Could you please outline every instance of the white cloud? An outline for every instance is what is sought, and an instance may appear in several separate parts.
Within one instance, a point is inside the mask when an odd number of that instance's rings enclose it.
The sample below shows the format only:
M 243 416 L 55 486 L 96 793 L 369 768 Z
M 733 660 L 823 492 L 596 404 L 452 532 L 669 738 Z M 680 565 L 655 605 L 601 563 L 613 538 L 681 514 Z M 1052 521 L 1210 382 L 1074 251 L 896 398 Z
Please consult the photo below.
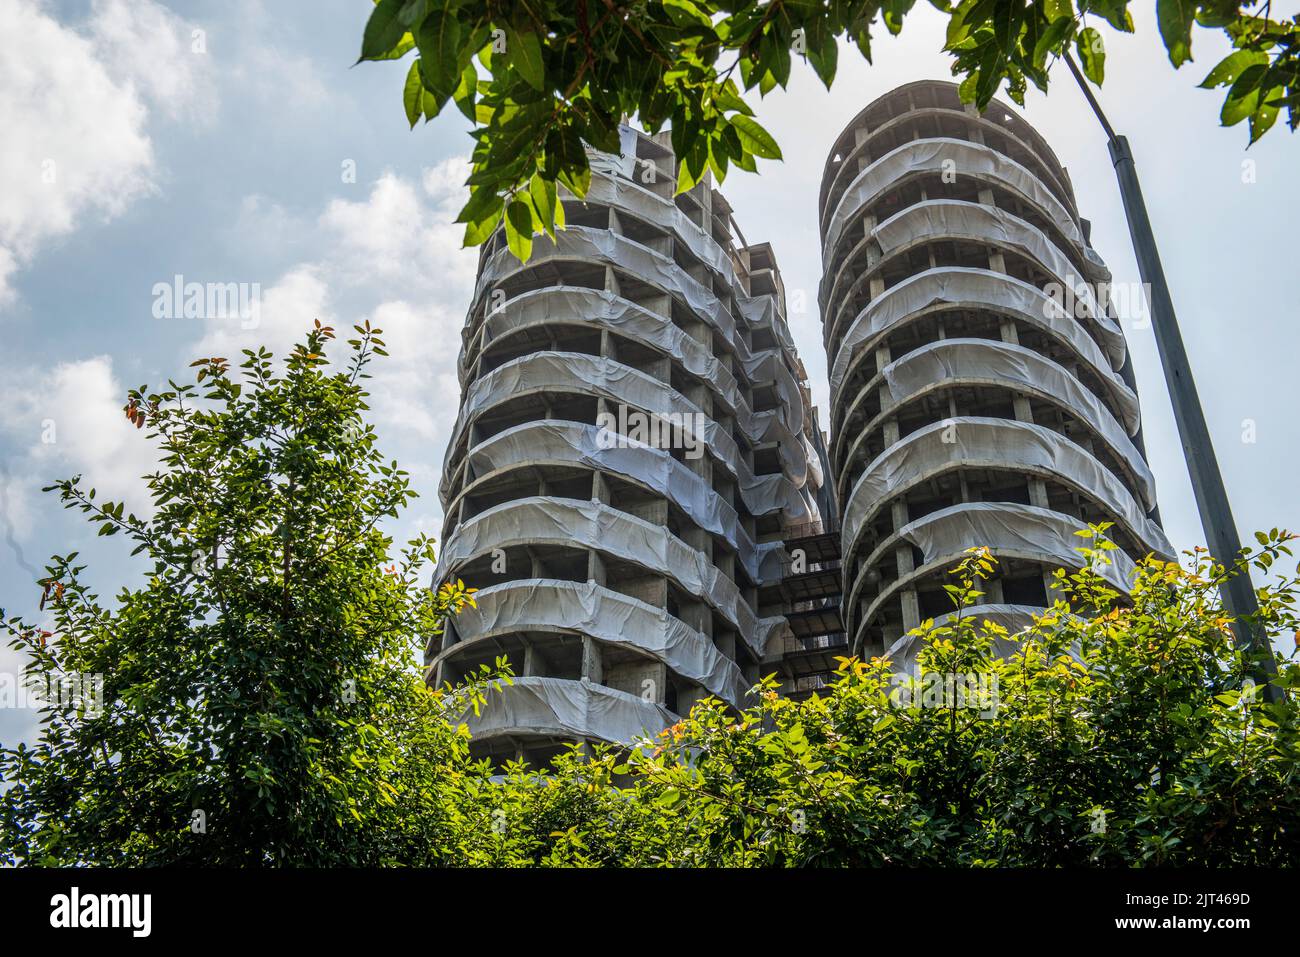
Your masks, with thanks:
M 448 161 L 423 172 L 421 186 L 390 172 L 378 178 L 365 200 L 332 200 L 314 223 L 304 224 L 318 242 L 318 258 L 294 266 L 263 295 L 260 326 L 243 330 L 236 321 L 210 329 L 198 345 L 202 354 L 232 356 L 259 343 L 281 356 L 300 339 L 315 318 L 337 327 L 340 335 L 365 319 L 383 330 L 390 357 L 381 360 L 372 383 L 375 411 L 386 426 L 429 438 L 446 426 L 446 410 L 454 411 L 460 392 L 455 370 L 463 311 L 474 284 L 476 252 L 461 248 L 461 228 L 452 222 L 461 200 L 464 162 Z M 252 212 L 268 210 L 265 199 L 249 197 L 244 207 Z M 294 220 L 276 217 L 281 228 L 288 228 Z
M 95 0 L 87 31 L 110 75 L 135 89 L 169 115 L 175 117 L 210 106 L 214 93 L 206 65 L 208 56 L 206 31 L 183 21 L 165 8 L 148 0 Z
M 12 276 L 51 241 L 72 231 L 83 217 L 109 219 L 121 214 L 131 203 L 154 190 L 154 149 L 147 130 L 151 106 L 157 105 L 173 115 L 185 109 L 206 85 L 206 58 L 189 54 L 189 28 L 171 13 L 149 0 L 127 4 L 122 0 L 96 2 L 89 19 L 76 29 L 56 22 L 39 0 L 7 0 L 0 4 L 0 35 L 9 38 L 0 65 L 0 129 L 4 129 L 5 147 L 0 154 L 0 244 L 0 306 L 13 299 Z
M 284 357 L 318 318 L 325 325 L 333 322 L 329 301 L 330 293 L 321 269 L 314 264 L 302 264 L 293 268 L 268 289 L 262 290 L 257 324 L 239 318 L 208 320 L 210 327 L 197 346 L 198 354 L 204 357 L 221 356 L 230 359 L 235 366 L 242 360 L 241 350 L 264 346 L 278 357 Z
M 6 517 L 17 540 L 26 540 L 33 530 L 41 488 L 57 480 L 82 474 L 84 487 L 97 489 L 97 500 L 123 501 L 129 510 L 143 516 L 151 512 L 151 503 L 142 476 L 157 469 L 157 449 L 126 419 L 123 410 L 127 390 L 115 376 L 111 357 L 100 356 L 74 362 L 60 363 L 46 373 L 25 377 L 23 387 L 0 388 L 0 427 L 16 451 L 9 458 L 5 488 Z M 19 381 L 13 370 L 5 370 L 8 383 Z
M 413 483 L 423 496 L 419 511 L 391 529 L 400 540 L 408 530 L 437 531 L 433 518 L 439 507 L 431 492 L 436 488 L 443 452 L 458 410 L 460 389 L 456 368 L 464 311 L 474 284 L 477 251 L 461 248 L 462 227 L 452 222 L 464 199 L 465 162 L 454 159 L 423 171 L 418 183 L 391 172 L 379 177 L 363 200 L 333 199 L 314 222 L 289 217 L 263 197 L 247 197 L 243 210 L 249 217 L 268 216 L 284 234 L 301 231 L 294 244 L 316 246 L 317 255 L 292 267 L 263 294 L 259 327 L 246 329 L 237 322 L 214 323 L 197 344 L 197 354 L 238 357 L 241 349 L 263 345 L 282 358 L 302 337 L 315 318 L 335 327 L 342 342 L 353 326 L 366 320 L 380 330 L 389 355 L 368 367 L 371 415 L 384 451 L 410 471 Z
M 446 442 L 459 405 L 460 388 L 455 365 L 458 353 L 460 317 L 441 303 L 418 309 L 403 301 L 389 301 L 375 308 L 368 317 L 372 325 L 380 329 L 390 357 L 382 360 L 371 383 L 373 416 L 380 425 L 381 437 L 400 432 L 429 441 L 422 459 L 431 462 L 440 462 L 441 448 L 436 441 Z
M 463 228 L 452 223 L 463 200 L 464 162 L 455 159 L 425 170 L 422 175 L 423 194 L 410 182 L 389 172 L 380 177 L 366 201 L 333 200 L 322 215 L 319 224 L 339 245 L 334 255 L 339 268 L 351 277 L 394 283 L 397 291 L 434 288 L 453 301 L 467 302 L 463 294 L 472 288 L 476 261 L 473 252 L 462 249 Z

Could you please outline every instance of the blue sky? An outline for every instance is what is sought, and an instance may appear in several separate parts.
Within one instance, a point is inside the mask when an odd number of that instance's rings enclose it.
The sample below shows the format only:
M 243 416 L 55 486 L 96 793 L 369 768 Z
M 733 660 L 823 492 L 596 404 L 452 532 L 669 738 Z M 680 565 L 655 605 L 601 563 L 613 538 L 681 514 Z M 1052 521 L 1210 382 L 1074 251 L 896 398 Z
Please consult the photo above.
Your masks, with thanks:
M 403 67 L 368 63 L 352 68 L 370 0 L 305 0 L 202 2 L 0 0 L 0 131 L 0 511 L 0 607 L 32 613 L 39 593 L 29 584 L 49 554 L 81 550 L 105 595 L 132 579 L 123 541 L 98 539 L 39 488 L 80 472 L 102 495 L 146 507 L 140 475 L 152 468 L 153 452 L 121 414 L 127 388 L 182 376 L 192 359 L 264 344 L 282 352 L 316 317 L 342 325 L 368 318 L 385 329 L 393 357 L 376 369 L 374 414 L 384 445 L 412 474 L 421 496 L 398 532 L 439 529 L 436 480 L 459 395 L 454 366 L 475 263 L 454 224 L 470 141 L 455 110 L 409 133 L 400 104 Z M 1175 72 L 1164 57 L 1150 12 L 1140 10 L 1132 38 L 1103 28 L 1108 52 L 1103 104 L 1117 130 L 1129 135 L 1240 530 L 1300 526 L 1293 479 L 1299 462 L 1293 381 L 1300 340 L 1295 313 L 1296 246 L 1288 233 L 1299 211 L 1300 141 L 1280 127 L 1247 152 L 1245 128 L 1218 127 L 1219 94 L 1195 86 L 1227 49 L 1210 31 L 1195 34 L 1195 62 Z M 806 67 L 759 105 L 758 115 L 786 150 L 784 164 L 764 164 L 761 177 L 735 173 L 723 187 L 750 242 L 772 241 L 792 300 L 807 305 L 789 318 L 822 408 L 827 382 L 814 296 L 820 271 L 815 205 L 822 166 L 833 138 L 865 103 L 903 81 L 948 75 L 940 15 L 920 4 L 899 38 L 879 37 L 874 67 L 845 49 L 834 92 L 828 93 Z M 1026 112 L 1068 168 L 1093 240 L 1120 283 L 1139 279 L 1103 137 L 1062 65 L 1049 98 L 1031 90 Z M 1182 549 L 1202 540 L 1150 329 L 1130 328 L 1150 455 L 1168 537 Z M 258 327 L 233 319 L 158 319 L 153 315 L 154 287 L 180 274 L 186 281 L 260 284 L 262 303 Z M 31 730 L 29 713 L 0 710 L 0 741 Z M 0 672 L 20 666 L 8 649 L 0 651 Z

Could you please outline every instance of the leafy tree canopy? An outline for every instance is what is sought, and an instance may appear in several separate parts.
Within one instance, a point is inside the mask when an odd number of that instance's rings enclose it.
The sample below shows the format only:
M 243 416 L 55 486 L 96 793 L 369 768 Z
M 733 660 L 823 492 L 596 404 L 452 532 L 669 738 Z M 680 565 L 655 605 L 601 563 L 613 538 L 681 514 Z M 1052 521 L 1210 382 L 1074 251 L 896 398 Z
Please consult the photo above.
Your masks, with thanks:
M 631 754 L 565 755 L 548 777 L 516 766 L 499 791 L 505 821 L 501 861 L 532 864 L 664 866 L 1291 866 L 1300 850 L 1300 664 L 1281 660 L 1279 682 L 1290 691 L 1272 704 L 1242 680 L 1244 666 L 1216 597 L 1223 574 L 1201 552 L 1193 568 L 1153 560 L 1142 565 L 1129 608 L 1114 604 L 1117 594 L 1095 570 L 1113 544 L 1098 536 L 1082 549 L 1089 564 L 1078 573 L 1057 572 L 1058 599 L 1009 656 L 995 644 L 1006 632 L 969 614 L 922 627 L 918 678 L 905 679 L 885 660 L 844 660 L 836 684 L 802 702 L 779 696 L 771 679 L 759 686 L 756 704 L 738 715 L 714 698 L 699 703 L 684 720 Z M 985 552 L 976 550 L 955 569 L 950 592 L 959 611 L 978 603 L 994 562 Z M 1295 629 L 1296 577 L 1260 591 L 1263 624 L 1273 631 Z M 1265 569 L 1288 551 L 1288 534 L 1263 534 L 1255 563 Z
M 563 866 L 935 865 L 1288 865 L 1300 850 L 1300 663 L 1279 657 L 1277 702 L 1242 684 L 1248 671 L 1217 597 L 1226 572 L 1200 551 L 1188 566 L 1148 559 L 1126 600 L 1099 574 L 1114 546 L 1099 527 L 1084 533 L 1082 570 L 1056 573 L 1055 602 L 1007 654 L 1004 631 L 970 614 L 995 559 L 976 549 L 955 570 L 949 590 L 960 616 L 921 626 L 920 679 L 906 680 L 886 660 L 843 660 L 837 682 L 802 702 L 779 696 L 768 677 L 739 712 L 710 697 L 657 737 L 624 749 L 573 749 L 548 769 L 472 761 L 465 721 L 510 677 L 504 660 L 456 688 L 426 688 L 414 650 L 474 595 L 459 581 L 432 591 L 419 583 L 432 543 L 419 537 L 394 561 L 380 523 L 412 498 L 405 472 L 381 457 L 364 419 L 366 366 L 384 348 L 377 329 L 358 327 L 340 368 L 325 356 L 334 330 L 318 326 L 278 369 L 267 351 L 248 352 L 235 374 L 224 357 L 198 361 L 194 383 L 131 392 L 125 414 L 162 447 L 161 469 L 147 479 L 155 512 L 142 520 L 71 480 L 50 487 L 105 534 L 127 537 L 148 560 L 143 583 L 104 605 L 85 587 L 76 555 L 55 557 L 40 585 L 50 630 L 12 616 L 3 622 L 46 698 L 37 745 L 0 748 L 0 865 L 355 865 Z M 1280 568 L 1293 536 L 1278 530 L 1260 534 L 1251 562 L 1273 579 L 1258 591 L 1261 627 L 1273 635 L 1295 633 L 1300 580 Z M 53 691 L 95 674 L 104 682 L 98 695 L 62 698 Z
M 54 558 L 42 583 L 42 607 L 53 617 L 48 630 L 13 616 L 4 621 L 12 646 L 30 656 L 29 681 L 44 703 L 38 744 L 0 749 L 0 861 L 45 865 L 97 864 L 312 865 L 435 861 L 455 853 L 464 790 L 478 782 L 456 717 L 484 691 L 482 680 L 455 691 L 429 691 L 415 665 L 416 645 L 439 631 L 443 617 L 473 597 L 459 582 L 432 593 L 417 580 L 433 555 L 431 541 L 418 537 L 394 559 L 380 523 L 397 515 L 413 496 L 406 473 L 380 455 L 373 430 L 365 425 L 367 365 L 385 350 L 378 328 L 358 326 L 339 370 L 324 355 L 335 331 L 318 324 L 278 369 L 267 350 L 248 351 L 236 370 L 221 356 L 198 361 L 193 383 L 131 391 L 125 415 L 161 447 L 161 468 L 146 479 L 155 510 L 141 519 L 71 479 L 50 487 L 106 535 L 127 537 L 147 560 L 146 580 L 105 605 L 85 586 L 76 553 Z
M 883 31 L 897 35 L 916 0 L 500 0 L 376 0 L 362 37 L 360 60 L 394 60 L 415 51 L 402 94 L 408 121 L 430 120 L 451 102 L 475 124 L 470 196 L 459 217 L 469 246 L 484 242 L 503 219 L 510 248 L 527 259 L 533 234 L 564 226 L 557 183 L 583 197 L 591 178 L 584 143 L 606 152 L 619 153 L 618 122 L 632 115 L 651 133 L 670 123 L 674 150 L 681 161 L 677 189 L 686 191 L 709 171 L 721 182 L 731 165 L 755 172 L 758 160 L 781 159 L 778 142 L 756 121 L 746 95 L 757 88 L 760 97 L 787 84 L 794 57 L 806 58 L 828 88 L 835 77 L 840 38 L 851 41 L 870 62 L 872 40 Z M 1104 80 L 1105 48 L 1100 26 L 1133 32 L 1129 0 L 929 0 L 949 18 L 946 43 L 964 100 L 985 108 L 1001 85 L 1021 105 L 1028 82 L 1046 91 L 1049 62 L 1074 50 L 1086 75 L 1098 85 Z M 1224 32 L 1234 50 L 1211 70 L 1200 86 L 1227 89 L 1220 119 L 1229 126 L 1248 119 L 1251 143 L 1268 131 L 1284 107 L 1292 130 L 1300 123 L 1300 18 L 1272 20 L 1270 3 L 1229 0 L 1157 0 L 1159 32 L 1174 68 L 1191 61 L 1194 27 Z

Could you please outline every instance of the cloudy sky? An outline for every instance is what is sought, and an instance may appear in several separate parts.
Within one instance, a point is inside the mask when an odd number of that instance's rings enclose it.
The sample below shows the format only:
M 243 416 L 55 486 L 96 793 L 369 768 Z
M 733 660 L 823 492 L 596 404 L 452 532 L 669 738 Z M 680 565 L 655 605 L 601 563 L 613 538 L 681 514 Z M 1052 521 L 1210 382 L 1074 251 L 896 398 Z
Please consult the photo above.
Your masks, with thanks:
M 50 554 L 81 550 L 105 594 L 132 580 L 123 540 L 94 538 L 40 486 L 79 473 L 103 495 L 145 509 L 139 476 L 152 468 L 152 452 L 121 414 L 126 389 L 181 376 L 192 359 L 261 344 L 283 351 L 315 318 L 349 325 L 366 318 L 385 329 L 393 357 L 376 368 L 374 415 L 387 451 L 411 471 L 421 495 L 404 527 L 438 531 L 436 479 L 458 398 L 455 361 L 475 263 L 453 227 L 470 140 L 458 111 L 408 132 L 400 101 L 404 68 L 387 63 L 352 67 L 370 0 L 176 0 L 0 0 L 0 343 L 0 607 L 30 613 L 39 595 L 31 583 Z M 1195 87 L 1226 49 L 1206 30 L 1195 35 L 1195 63 L 1175 72 L 1164 57 L 1149 11 L 1141 10 L 1133 38 L 1104 30 L 1108 52 L 1103 106 L 1132 145 L 1240 530 L 1300 526 L 1294 476 L 1300 460 L 1293 387 L 1299 345 L 1294 290 L 1299 255 L 1289 230 L 1300 211 L 1300 142 L 1281 126 L 1247 152 L 1245 128 L 1218 128 L 1219 95 Z M 823 162 L 833 138 L 868 101 L 904 81 L 947 77 L 941 16 L 921 3 L 898 38 L 879 38 L 874 67 L 846 49 L 833 94 L 806 67 L 759 106 L 759 117 L 783 145 L 786 160 L 755 177 L 736 172 L 724 187 L 747 238 L 773 242 L 792 302 L 807 305 L 789 318 L 822 407 L 827 384 L 814 296 L 820 269 L 815 204 Z M 1095 244 L 1120 283 L 1139 280 L 1104 139 L 1062 65 L 1050 98 L 1032 91 L 1026 112 L 1068 168 Z M 1150 330 L 1129 328 L 1166 532 L 1181 549 L 1202 539 Z M 184 281 L 260 284 L 261 321 L 154 318 L 154 285 Z M 31 728 L 26 713 L 0 711 L 0 741 Z M 18 667 L 8 649 L 0 652 L 0 673 Z

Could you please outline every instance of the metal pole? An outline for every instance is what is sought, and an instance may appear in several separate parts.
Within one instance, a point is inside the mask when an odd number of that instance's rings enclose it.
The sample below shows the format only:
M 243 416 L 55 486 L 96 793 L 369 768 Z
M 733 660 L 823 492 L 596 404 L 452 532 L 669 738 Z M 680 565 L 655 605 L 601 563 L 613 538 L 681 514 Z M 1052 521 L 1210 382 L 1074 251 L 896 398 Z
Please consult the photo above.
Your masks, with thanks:
M 1071 56 L 1066 52 L 1065 61 L 1105 131 L 1142 280 L 1149 290 L 1152 325 L 1198 510 L 1211 555 L 1229 569 L 1239 556 L 1242 548 L 1192 374 L 1127 139 L 1114 132 Z M 1220 591 L 1226 611 L 1234 618 L 1233 629 L 1238 648 L 1249 658 L 1248 669 L 1268 702 L 1278 700 L 1281 691 L 1272 681 L 1278 670 L 1269 639 L 1257 621 L 1259 607 L 1247 567 L 1225 581 Z

